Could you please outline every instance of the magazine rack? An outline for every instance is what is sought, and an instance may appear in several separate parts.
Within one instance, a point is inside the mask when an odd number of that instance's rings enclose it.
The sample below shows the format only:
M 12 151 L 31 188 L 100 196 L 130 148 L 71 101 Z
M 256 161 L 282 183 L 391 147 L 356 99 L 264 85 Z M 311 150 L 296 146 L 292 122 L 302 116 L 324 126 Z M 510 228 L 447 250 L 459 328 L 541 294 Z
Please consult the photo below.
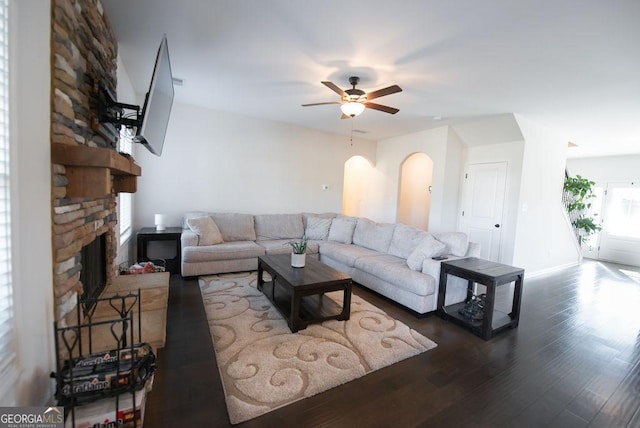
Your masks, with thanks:
M 82 426 L 78 424 L 79 414 L 88 413 L 90 408 L 97 415 L 104 411 L 104 420 L 118 421 L 115 426 L 142 427 L 145 395 L 152 382 L 155 365 L 155 356 L 150 346 L 142 342 L 140 289 L 135 293 L 130 293 L 103 298 L 77 299 L 76 317 L 83 323 L 72 326 L 62 326 L 54 321 L 54 332 L 56 351 L 56 372 L 51 374 L 56 380 L 56 402 L 65 408 L 65 426 L 76 428 Z

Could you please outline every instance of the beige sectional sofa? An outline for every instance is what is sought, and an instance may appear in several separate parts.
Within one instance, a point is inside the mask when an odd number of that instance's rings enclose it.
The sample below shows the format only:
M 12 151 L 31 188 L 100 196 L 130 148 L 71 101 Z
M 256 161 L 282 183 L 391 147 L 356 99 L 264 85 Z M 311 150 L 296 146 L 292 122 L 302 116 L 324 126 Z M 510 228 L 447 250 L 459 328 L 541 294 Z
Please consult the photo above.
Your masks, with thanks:
M 354 281 L 395 301 L 421 315 L 436 310 L 441 261 L 431 257 L 444 255 L 449 259 L 478 256 L 480 249 L 478 244 L 468 242 L 465 234 L 457 232 L 440 234 L 436 236 L 408 225 L 389 223 L 377 223 L 362 217 L 348 217 L 332 213 L 318 214 L 308 213 L 255 215 L 236 213 L 189 212 L 185 216 L 181 238 L 182 250 L 182 276 L 191 276 L 229 272 L 256 270 L 258 256 L 266 254 L 284 254 L 292 252 L 288 242 L 306 235 L 309 240 L 307 257 L 317 257 L 322 262 L 351 276 Z M 447 289 L 447 305 L 466 299 L 467 282 L 450 276 Z

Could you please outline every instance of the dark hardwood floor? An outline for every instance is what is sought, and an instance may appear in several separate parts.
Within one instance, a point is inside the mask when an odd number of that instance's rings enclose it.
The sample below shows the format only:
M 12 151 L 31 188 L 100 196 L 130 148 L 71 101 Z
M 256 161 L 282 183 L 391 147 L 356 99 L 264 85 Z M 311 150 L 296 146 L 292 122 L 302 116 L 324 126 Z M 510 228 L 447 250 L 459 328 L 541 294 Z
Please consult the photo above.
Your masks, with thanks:
M 640 269 L 586 260 L 581 266 L 531 278 L 525 278 L 520 327 L 503 333 L 486 342 L 463 329 L 433 316 L 418 318 L 404 309 L 360 287 L 354 287 L 354 292 L 436 342 L 437 348 L 333 389 L 238 425 L 244 427 L 464 427 L 640 427 Z M 230 427 L 223 393 L 197 281 L 173 275 L 170 288 L 166 347 L 160 350 L 154 386 L 147 403 L 145 427 Z

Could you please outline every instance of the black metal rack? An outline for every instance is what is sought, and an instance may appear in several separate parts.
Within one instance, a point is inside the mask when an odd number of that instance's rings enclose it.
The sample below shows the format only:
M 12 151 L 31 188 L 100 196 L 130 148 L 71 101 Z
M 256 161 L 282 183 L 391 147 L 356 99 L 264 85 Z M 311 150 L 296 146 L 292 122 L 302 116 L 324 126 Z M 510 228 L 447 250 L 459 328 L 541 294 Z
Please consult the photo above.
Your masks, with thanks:
M 139 426 L 136 414 L 136 395 L 141 393 L 155 368 L 155 356 L 151 350 L 149 360 L 145 360 L 145 364 L 151 362 L 150 372 L 146 366 L 144 370 L 134 366 L 134 356 L 138 355 L 142 341 L 141 310 L 141 294 L 139 289 L 136 293 L 118 294 L 105 298 L 77 299 L 76 318 L 85 322 L 72 326 L 60 326 L 58 322 L 54 322 L 54 332 L 56 352 L 56 372 L 51 374 L 56 380 L 56 402 L 65 408 L 65 420 L 71 417 L 71 426 L 76 427 L 76 408 L 106 398 L 115 398 L 114 420 L 118 420 L 120 411 L 122 394 L 131 394 L 133 418 L 133 427 Z M 96 361 L 93 370 L 100 364 L 104 364 L 106 359 L 111 359 L 111 368 L 109 388 L 92 390 L 86 391 L 87 386 L 77 387 L 77 382 L 82 382 L 82 374 L 93 362 L 94 356 Z M 95 349 L 94 338 L 96 328 L 107 329 L 113 339 L 113 345 L 107 349 Z M 101 302 L 114 310 L 114 317 L 95 321 L 96 311 Z M 95 356 L 98 351 L 103 357 Z M 80 361 L 84 367 L 79 368 Z M 93 382 L 97 383 L 98 375 Z M 137 329 L 134 321 L 137 321 Z

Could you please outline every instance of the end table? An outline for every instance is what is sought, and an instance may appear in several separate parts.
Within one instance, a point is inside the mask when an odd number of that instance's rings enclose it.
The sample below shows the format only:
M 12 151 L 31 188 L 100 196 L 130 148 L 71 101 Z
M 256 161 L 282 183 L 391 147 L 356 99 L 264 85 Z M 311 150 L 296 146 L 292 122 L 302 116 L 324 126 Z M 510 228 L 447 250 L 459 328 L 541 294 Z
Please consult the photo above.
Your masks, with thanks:
M 437 311 L 442 318 L 467 328 L 485 340 L 489 340 L 495 334 L 508 328 L 517 328 L 519 320 L 524 272 L 523 269 L 473 257 L 442 262 L 439 287 Z M 445 306 L 445 301 L 448 275 L 453 275 L 468 280 L 467 300 L 472 297 L 474 282 L 486 286 L 486 298 L 483 318 L 477 321 L 467 318 L 459 313 L 460 309 L 465 306 L 465 302 Z M 515 282 L 511 312 L 508 314 L 494 313 L 494 305 L 497 286 Z
M 156 241 L 174 241 L 176 254 L 174 258 L 170 259 L 166 259 L 166 271 L 173 273 L 181 273 L 181 237 L 182 229 L 179 227 L 168 227 L 164 230 L 159 231 L 151 227 L 140 228 L 137 234 L 137 258 L 138 262 L 143 261 L 148 261 L 147 248 L 149 242 Z

